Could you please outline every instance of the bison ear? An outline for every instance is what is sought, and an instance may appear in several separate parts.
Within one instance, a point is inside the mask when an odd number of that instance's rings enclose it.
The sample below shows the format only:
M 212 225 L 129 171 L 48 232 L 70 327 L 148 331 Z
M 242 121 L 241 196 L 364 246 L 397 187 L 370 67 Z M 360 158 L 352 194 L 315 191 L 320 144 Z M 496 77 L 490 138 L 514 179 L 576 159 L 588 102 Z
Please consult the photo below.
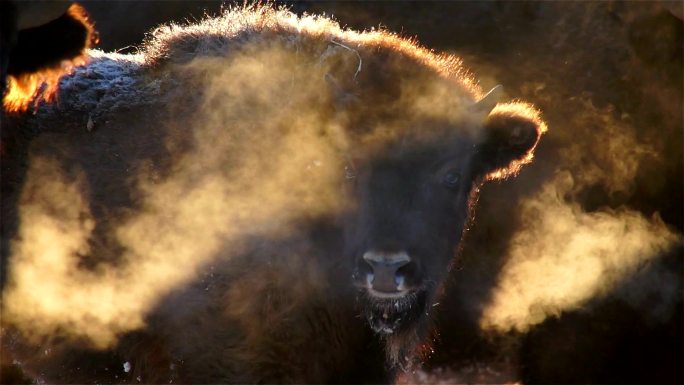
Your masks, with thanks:
M 477 174 L 486 180 L 504 179 L 517 173 L 523 165 L 531 162 L 534 150 L 541 136 L 547 129 L 545 124 L 540 117 L 539 111 L 529 104 L 516 102 L 516 103 L 497 104 L 485 119 L 482 140 L 478 146 L 475 165 Z

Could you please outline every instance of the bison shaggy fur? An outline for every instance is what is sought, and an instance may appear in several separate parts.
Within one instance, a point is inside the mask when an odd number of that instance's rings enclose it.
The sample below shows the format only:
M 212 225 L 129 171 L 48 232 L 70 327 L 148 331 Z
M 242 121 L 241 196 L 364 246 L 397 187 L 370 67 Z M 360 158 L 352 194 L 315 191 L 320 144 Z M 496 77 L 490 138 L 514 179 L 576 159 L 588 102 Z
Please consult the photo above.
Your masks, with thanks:
M 28 172 L 22 188 L 2 197 L 4 202 L 17 202 L 20 226 L 13 238 L 6 289 L 6 335 L 29 373 L 60 382 L 190 382 L 194 383 L 355 382 L 385 382 L 420 360 L 429 340 L 432 310 L 470 219 L 481 183 L 515 175 L 531 158 L 545 125 L 535 107 L 522 102 L 496 103 L 497 90 L 486 96 L 458 57 L 433 52 L 385 30 L 348 31 L 326 17 L 302 16 L 263 5 L 230 10 L 195 24 L 162 26 L 153 31 L 136 55 L 91 52 L 91 62 L 60 82 L 59 103 L 40 106 L 34 114 L 11 115 L 8 123 L 23 134 L 29 151 L 9 154 L 14 169 Z M 32 291 L 22 292 L 24 262 L 41 257 L 33 248 L 42 233 L 61 230 L 52 245 L 69 268 L 55 290 L 74 284 L 72 293 L 105 292 L 110 302 L 98 313 L 76 303 L 61 316 L 42 315 L 39 297 L 30 315 L 11 304 L 29 300 Z M 47 283 L 62 272 L 44 272 Z

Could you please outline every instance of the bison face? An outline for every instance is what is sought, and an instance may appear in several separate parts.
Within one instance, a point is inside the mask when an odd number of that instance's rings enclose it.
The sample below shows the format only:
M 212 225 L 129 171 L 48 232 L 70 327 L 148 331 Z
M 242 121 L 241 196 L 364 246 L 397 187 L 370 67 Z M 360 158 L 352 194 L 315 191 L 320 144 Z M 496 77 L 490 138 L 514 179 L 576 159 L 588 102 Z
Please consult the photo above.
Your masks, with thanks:
M 385 335 L 398 335 L 408 331 L 418 336 L 427 331 L 427 315 L 441 284 L 445 279 L 459 243 L 479 186 L 484 181 L 514 174 L 520 166 L 531 159 L 532 152 L 544 127 L 534 111 L 528 105 L 499 105 L 489 115 L 476 135 L 464 134 L 473 131 L 450 127 L 434 130 L 415 127 L 410 130 L 417 132 L 433 131 L 442 133 L 426 140 L 407 140 L 406 136 L 372 155 L 365 161 L 355 161 L 354 196 L 357 203 L 349 223 L 347 246 L 354 262 L 353 282 L 360 291 L 361 302 L 366 318 L 375 332 Z

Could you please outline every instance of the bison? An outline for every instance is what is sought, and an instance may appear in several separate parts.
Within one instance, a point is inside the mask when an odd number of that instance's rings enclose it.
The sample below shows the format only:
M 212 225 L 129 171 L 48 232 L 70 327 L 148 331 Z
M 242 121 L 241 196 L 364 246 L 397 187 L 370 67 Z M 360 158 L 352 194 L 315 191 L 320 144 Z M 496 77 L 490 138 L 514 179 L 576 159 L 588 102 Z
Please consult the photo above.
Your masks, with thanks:
M 137 54 L 123 55 L 92 52 L 92 61 L 61 81 L 58 105 L 41 105 L 35 114 L 12 115 L 9 125 L 35 134 L 28 154 L 14 162 L 28 165 L 28 177 L 17 199 L 21 227 L 13 241 L 3 305 L 5 341 L 11 341 L 29 372 L 49 379 L 67 382 L 163 382 L 386 382 L 419 359 L 430 331 L 430 313 L 471 219 L 481 184 L 515 175 L 529 161 L 546 126 L 535 107 L 523 102 L 497 103 L 500 86 L 485 95 L 459 58 L 422 48 L 418 43 L 381 29 L 355 33 L 322 16 L 302 16 L 268 6 L 247 6 L 195 24 L 163 26 L 153 31 Z M 45 276 L 39 288 L 28 281 L 30 276 Z M 61 299 L 47 304 L 47 293 Z

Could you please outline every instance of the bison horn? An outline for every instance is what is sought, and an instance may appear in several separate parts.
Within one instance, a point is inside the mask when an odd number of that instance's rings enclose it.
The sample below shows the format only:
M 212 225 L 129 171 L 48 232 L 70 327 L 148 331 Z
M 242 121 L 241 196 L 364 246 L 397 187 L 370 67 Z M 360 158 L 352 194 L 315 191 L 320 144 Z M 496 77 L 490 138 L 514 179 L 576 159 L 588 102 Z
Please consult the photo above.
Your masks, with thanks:
M 501 97 L 503 93 L 503 85 L 497 85 L 488 92 L 478 101 L 471 106 L 471 110 L 475 111 L 479 111 L 488 112 L 492 110 L 497 103 Z

